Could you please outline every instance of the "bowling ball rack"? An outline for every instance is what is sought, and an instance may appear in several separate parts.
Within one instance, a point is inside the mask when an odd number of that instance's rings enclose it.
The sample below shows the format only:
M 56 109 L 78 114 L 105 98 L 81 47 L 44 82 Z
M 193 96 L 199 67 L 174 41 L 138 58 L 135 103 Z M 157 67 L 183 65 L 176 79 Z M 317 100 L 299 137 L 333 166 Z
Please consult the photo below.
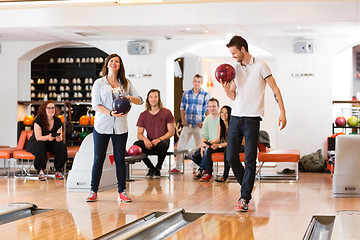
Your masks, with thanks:
M 39 209 L 35 204 L 27 203 L 8 203 L 10 204 L 0 206 L 0 225 L 19 220 L 28 217 L 42 213 L 53 210 L 51 209 Z
M 190 224 L 205 214 L 206 213 L 186 213 L 182 207 L 173 211 L 167 213 L 163 212 L 154 212 L 136 220 L 128 224 L 114 230 L 104 235 L 97 238 L 96 239 L 130 239 L 150 239 L 154 240 L 161 239 L 165 239 L 186 226 Z
M 360 230 L 358 224 L 360 221 L 360 211 L 354 210 L 345 210 L 343 211 L 338 211 L 335 216 L 323 216 L 319 215 L 317 216 L 313 216 L 304 235 L 303 240 L 317 239 L 326 240 L 351 239 L 357 239 L 360 234 Z

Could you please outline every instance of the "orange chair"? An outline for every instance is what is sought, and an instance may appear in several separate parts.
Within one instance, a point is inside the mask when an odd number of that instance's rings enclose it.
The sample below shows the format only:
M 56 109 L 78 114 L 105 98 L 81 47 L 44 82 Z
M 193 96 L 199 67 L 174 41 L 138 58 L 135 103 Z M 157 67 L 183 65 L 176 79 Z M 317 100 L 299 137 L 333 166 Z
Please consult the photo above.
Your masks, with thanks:
M 217 152 L 212 154 L 212 161 L 215 162 L 216 171 L 215 176 L 219 175 L 218 174 L 218 163 L 220 162 L 224 162 L 224 153 L 222 152 Z M 239 156 L 241 162 L 244 162 L 245 160 L 245 155 L 244 153 L 240 153 Z
M 32 136 L 33 132 L 32 130 L 23 130 L 19 139 L 19 144 L 21 141 L 20 150 L 19 148 L 12 153 L 12 157 L 17 160 L 18 165 L 22 166 L 21 174 L 16 175 L 14 171 L 14 177 L 27 177 L 31 176 L 30 173 L 30 169 L 33 164 L 34 159 L 35 161 L 35 156 L 29 152 L 24 149 L 25 144 L 28 139 Z M 74 158 L 79 149 L 79 146 L 71 146 L 67 147 L 68 157 L 69 158 Z M 49 152 L 48 151 L 47 156 L 50 161 L 54 159 L 54 156 Z M 21 137 L 25 131 L 25 136 L 26 137 L 22 138 Z M 26 164 L 24 164 L 24 160 L 26 160 Z M 28 168 L 25 167 L 27 166 Z
M 0 177 L 7 177 L 9 176 L 10 166 L 10 159 L 12 156 L 12 152 L 16 149 L 14 148 L 0 148 L 0 159 L 3 159 L 3 167 L 4 165 L 3 172 L 5 174 L 1 174 Z
M 0 159 L 3 159 L 4 163 L 4 171 L 5 175 L 1 175 L 1 177 L 7 177 L 9 176 L 10 166 L 10 160 L 13 156 L 13 153 L 17 150 L 19 150 L 24 149 L 26 140 L 32 135 L 32 130 L 28 130 L 26 131 L 22 131 L 18 141 L 17 147 L 9 148 L 11 147 L 4 148 L 0 148 Z
M 33 155 L 25 150 L 25 145 L 26 143 L 30 138 L 33 134 L 33 130 L 23 130 L 21 133 L 18 143 L 19 148 L 16 149 L 12 154 L 12 158 L 14 158 L 15 159 L 17 164 L 22 166 L 22 170 L 20 175 L 16 175 L 15 171 L 14 173 L 14 177 L 23 176 L 27 175 L 28 172 L 25 167 L 24 163 L 24 159 L 28 160 L 29 170 L 31 165 L 30 162 L 34 160 L 35 158 Z M 19 161 L 16 160 L 21 160 Z

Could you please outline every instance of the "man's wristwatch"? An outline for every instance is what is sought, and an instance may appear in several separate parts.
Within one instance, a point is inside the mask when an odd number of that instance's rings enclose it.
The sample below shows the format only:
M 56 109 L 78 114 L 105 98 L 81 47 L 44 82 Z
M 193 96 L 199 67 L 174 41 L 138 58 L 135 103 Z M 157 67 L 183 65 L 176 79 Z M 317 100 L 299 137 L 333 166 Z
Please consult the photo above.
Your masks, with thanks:
M 223 147 L 220 143 L 219 146 L 219 148 L 222 148 Z

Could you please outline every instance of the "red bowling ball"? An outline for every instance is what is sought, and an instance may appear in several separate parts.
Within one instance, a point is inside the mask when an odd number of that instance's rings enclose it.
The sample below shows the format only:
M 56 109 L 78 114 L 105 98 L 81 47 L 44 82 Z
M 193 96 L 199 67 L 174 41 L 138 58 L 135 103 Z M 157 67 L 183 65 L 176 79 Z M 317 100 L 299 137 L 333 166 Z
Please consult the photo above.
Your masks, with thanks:
M 233 66 L 232 66 L 228 64 L 222 64 L 218 66 L 215 71 L 215 76 L 218 82 L 230 82 L 234 79 L 235 79 L 236 72 Z
M 131 156 L 135 156 L 143 154 L 142 153 L 142 151 L 141 147 L 137 146 L 138 145 L 134 145 L 130 147 L 128 151 L 128 155 Z
M 343 117 L 337 117 L 335 121 L 336 126 L 341 127 L 347 126 L 346 125 L 347 120 Z
M 129 99 L 124 96 L 120 96 L 114 99 L 112 104 L 113 110 L 117 112 L 117 114 L 122 113 L 122 114 L 126 114 L 130 111 L 131 107 L 131 104 Z

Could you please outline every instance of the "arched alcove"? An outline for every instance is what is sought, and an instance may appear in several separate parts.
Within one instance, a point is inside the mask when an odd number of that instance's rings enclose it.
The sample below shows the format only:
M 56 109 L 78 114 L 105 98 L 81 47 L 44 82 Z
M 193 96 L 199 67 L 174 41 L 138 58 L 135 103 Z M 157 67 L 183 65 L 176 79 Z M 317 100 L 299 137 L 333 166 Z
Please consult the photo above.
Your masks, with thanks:
M 174 92 L 174 60 L 180 57 L 184 57 L 186 62 L 186 56 L 197 57 L 199 62 L 198 74 L 199 73 L 204 76 L 203 88 L 220 101 L 220 105 L 227 105 L 232 106 L 232 101 L 228 99 L 222 88 L 221 84 L 216 81 L 214 75 L 216 67 L 222 63 L 234 64 L 235 63 L 226 47 L 226 41 L 207 41 L 209 42 L 204 42 L 192 44 L 179 49 L 167 57 L 167 92 Z M 267 88 L 265 99 L 265 116 L 261 124 L 263 129 L 265 129 L 269 132 L 270 136 L 275 136 L 272 140 L 273 145 L 276 146 L 276 137 L 277 111 L 272 110 L 277 108 L 276 102 L 273 100 L 273 96 L 271 89 Z M 272 70 L 272 71 L 276 71 L 276 59 L 270 52 L 255 45 L 249 45 L 249 52 L 254 56 L 265 60 Z M 186 75 L 186 72 L 184 75 L 184 81 L 188 81 L 184 86 L 184 90 L 189 90 L 192 86 L 192 75 Z M 174 94 L 167 94 L 167 102 L 170 109 L 174 109 Z
M 332 60 L 332 101 L 349 101 L 357 97 L 357 100 L 360 100 L 359 96 L 360 94 L 360 80 L 359 76 L 360 70 L 360 63 L 358 62 L 360 58 L 360 46 L 358 43 L 347 47 L 335 55 Z M 359 118 L 360 113 L 359 110 L 359 104 L 345 103 L 333 103 L 332 110 L 332 119 L 333 125 L 336 117 L 344 117 L 347 119 L 352 116 L 355 116 Z M 333 129 L 335 133 L 340 132 L 347 132 L 345 133 L 355 132 L 355 128 L 345 129 L 341 128 Z M 359 131 L 357 128 L 357 132 Z
M 48 94 L 48 87 L 49 79 L 53 77 L 54 73 L 48 75 L 48 67 L 52 63 L 49 63 L 50 56 L 47 56 L 53 51 L 57 49 L 74 49 L 75 53 L 77 49 L 83 49 L 88 48 L 97 49 L 101 53 L 103 53 L 103 56 L 108 55 L 102 50 L 94 47 L 83 43 L 71 42 L 56 42 L 54 43 L 50 43 L 39 46 L 29 51 L 23 55 L 18 59 L 18 90 L 18 101 L 42 100 L 44 93 Z M 47 82 L 44 85 L 44 90 L 43 94 L 36 98 L 31 98 L 31 86 L 30 81 L 32 78 L 32 68 L 31 63 L 37 58 L 40 62 L 42 61 L 44 72 L 42 77 Z M 18 120 L 20 120 L 26 115 L 30 113 L 28 106 L 21 106 L 21 104 L 18 108 Z M 62 58 L 64 59 L 68 58 L 68 59 L 72 58 L 71 51 L 64 51 Z M 64 72 L 67 68 L 70 71 L 77 71 L 73 69 L 72 70 L 69 62 L 64 62 L 63 66 L 68 65 L 64 68 Z M 74 95 L 70 95 L 68 100 L 78 100 L 73 98 Z M 56 64 L 59 57 L 59 53 L 58 56 L 54 59 L 54 64 Z M 60 93 L 60 89 L 56 89 L 57 94 Z M 41 68 L 38 74 L 40 79 L 41 72 Z M 76 64 L 75 59 L 73 59 L 73 64 Z M 63 72 L 62 75 L 61 77 L 66 77 Z M 56 101 L 57 97 L 51 97 Z M 78 56 L 79 58 L 84 57 L 84 55 Z M 73 73 L 75 78 L 76 74 L 77 73 Z M 59 77 L 59 84 L 61 84 L 60 79 Z M 52 66 L 52 68 L 56 68 L 56 66 Z M 37 94 L 42 92 L 36 92 Z M 45 64 L 49 64 L 48 66 Z

